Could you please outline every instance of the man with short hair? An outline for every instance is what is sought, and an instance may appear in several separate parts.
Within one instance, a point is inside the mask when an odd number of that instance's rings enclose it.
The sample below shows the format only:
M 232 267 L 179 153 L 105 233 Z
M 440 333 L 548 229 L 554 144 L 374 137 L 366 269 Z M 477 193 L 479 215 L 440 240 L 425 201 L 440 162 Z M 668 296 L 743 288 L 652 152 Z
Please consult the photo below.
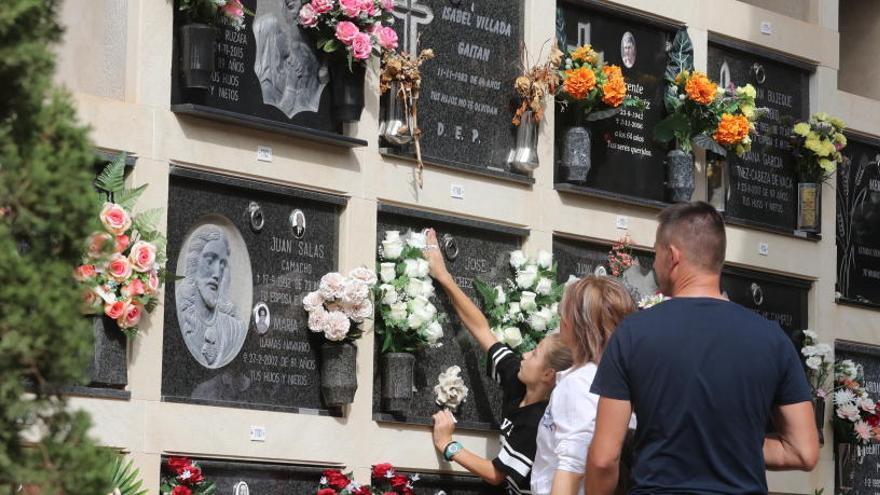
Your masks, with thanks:
M 720 292 L 720 275 L 725 257 L 726 241 L 723 219 L 713 207 L 701 201 L 670 206 L 660 214 L 655 245 L 656 256 L 654 267 L 662 293 L 674 298 L 628 317 L 621 323 L 604 351 L 591 391 L 600 396 L 595 434 L 588 454 L 585 484 L 588 495 L 612 494 L 617 484 L 620 454 L 631 412 L 635 412 L 638 421 L 632 466 L 633 494 L 767 494 L 766 470 L 812 470 L 817 462 L 819 448 L 810 391 L 798 353 L 779 325 L 725 299 Z M 766 427 L 771 416 L 779 433 L 765 435 Z

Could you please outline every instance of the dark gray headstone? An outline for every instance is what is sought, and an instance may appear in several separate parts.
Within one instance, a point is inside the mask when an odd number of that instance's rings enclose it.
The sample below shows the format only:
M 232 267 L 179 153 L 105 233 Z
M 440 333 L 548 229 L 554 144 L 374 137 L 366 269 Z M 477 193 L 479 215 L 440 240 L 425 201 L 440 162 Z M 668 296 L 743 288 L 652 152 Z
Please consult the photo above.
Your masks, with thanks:
M 410 415 L 404 416 L 392 416 L 381 412 L 379 396 L 381 390 L 379 346 L 375 346 L 376 360 L 374 379 L 374 416 L 381 421 L 397 421 L 426 425 L 432 424 L 431 416 L 440 409 L 434 402 L 433 389 L 437 382 L 438 375 L 452 365 L 460 365 L 465 383 L 469 390 L 469 396 L 456 413 L 459 428 L 485 429 L 496 428 L 500 420 L 501 390 L 485 373 L 485 355 L 457 317 L 452 306 L 441 289 L 437 287 L 438 309 L 446 314 L 447 320 L 443 325 L 444 333 L 441 347 L 424 350 L 417 354 L 414 377 L 417 390 L 413 396 Z M 519 248 L 526 231 L 483 223 L 385 206 L 381 206 L 379 215 L 378 238 L 383 239 L 385 230 L 420 231 L 429 227 L 436 229 L 439 237 L 451 234 L 460 252 L 453 261 L 447 255 L 447 267 L 463 290 L 481 306 L 481 301 L 472 285 L 475 278 L 491 283 L 500 283 L 510 275 L 509 253 Z
M 492 486 L 475 476 L 468 475 L 438 474 L 419 474 L 419 479 L 414 485 L 414 492 L 418 495 L 437 495 L 440 493 L 447 495 L 487 495 L 491 494 L 500 495 L 507 493 L 504 485 L 496 486 Z
M 612 246 L 597 243 L 554 237 L 553 244 L 553 253 L 557 266 L 558 281 L 565 283 L 571 275 L 580 278 L 588 275 L 605 273 L 611 275 L 611 269 L 608 262 L 608 255 Z M 652 267 L 653 263 L 653 253 L 646 251 L 632 251 L 637 263 L 629 268 L 621 279 L 623 283 L 637 303 L 643 298 L 655 294 L 658 290 Z
M 168 271 L 187 278 L 166 285 L 162 385 L 163 400 L 285 411 L 321 410 L 319 378 L 321 337 L 309 331 L 301 301 L 303 296 L 316 288 L 321 276 L 337 268 L 339 204 L 344 204 L 343 198 L 241 179 L 236 179 L 175 167 L 170 178 L 168 221 Z M 224 239 L 229 248 L 228 258 L 223 256 Z M 302 229 L 295 227 L 294 220 L 305 225 Z M 268 318 L 260 317 L 264 307 Z
M 422 130 L 421 147 L 424 162 L 489 173 L 510 172 L 507 162 L 508 154 L 514 145 L 513 110 L 513 82 L 518 75 L 521 45 L 523 40 L 524 0 L 484 0 L 477 2 L 451 2 L 447 0 L 397 0 L 395 4 L 396 29 L 400 40 L 400 50 L 416 53 L 416 38 L 420 48 L 433 48 L 436 57 L 423 66 L 424 77 L 419 105 L 419 126 Z M 391 153 L 411 155 L 414 148 L 390 149 Z
M 206 480 L 214 483 L 216 495 L 313 495 L 317 492 L 323 470 L 328 468 L 309 466 L 219 460 L 211 459 L 193 459 L 201 468 Z M 162 457 L 163 476 L 170 475 L 165 470 L 168 457 Z
M 616 117 L 587 124 L 592 130 L 592 165 L 585 186 L 613 193 L 658 201 L 665 200 L 665 147 L 653 140 L 653 128 L 664 116 L 663 96 L 665 89 L 663 78 L 667 61 L 666 49 L 675 33 L 676 26 L 637 16 L 603 9 L 596 5 L 586 6 L 578 2 L 560 2 L 557 12 L 557 37 L 563 49 L 589 43 L 608 63 L 619 65 L 628 84 L 628 93 L 647 100 L 650 106 L 643 111 L 625 109 Z M 566 128 L 576 124 L 574 111 L 563 111 L 557 104 L 555 121 L 557 161 L 563 148 L 561 138 Z M 635 45 L 635 52 L 629 51 L 624 64 L 623 45 Z M 559 183 L 564 178 L 557 167 L 556 176 Z
M 843 300 L 880 307 L 880 141 L 861 138 L 850 135 L 844 154 L 850 161 L 839 166 L 837 180 L 837 249 L 838 271 L 837 286 Z M 824 201 L 824 208 L 832 208 L 834 204 L 829 198 Z
M 790 336 L 795 337 L 795 331 L 808 329 L 808 296 L 812 285 L 810 281 L 727 266 L 722 273 L 721 288 L 731 301 L 753 310 L 765 317 L 778 323 Z
M 840 444 L 853 441 L 849 439 L 840 439 L 836 434 L 834 439 L 835 457 L 835 493 L 851 493 L 855 494 L 874 493 L 880 486 L 877 468 L 880 463 L 880 444 L 858 445 L 852 443 L 842 449 Z M 880 397 L 880 347 L 866 344 L 842 341 L 835 341 L 835 360 L 851 360 L 863 367 L 864 377 L 863 385 L 872 398 Z
M 88 370 L 88 375 L 91 386 L 99 387 L 124 388 L 127 384 L 127 337 L 118 327 L 113 320 L 105 317 L 92 317 L 94 336 L 94 354 Z
M 331 113 L 332 98 L 327 66 L 309 33 L 297 23 L 301 2 L 282 0 L 241 0 L 244 7 L 255 15 L 245 15 L 243 31 L 222 25 L 217 27 L 215 66 L 211 86 L 208 90 L 186 88 L 180 75 L 181 51 L 180 28 L 184 19 L 175 15 L 172 63 L 172 111 L 232 122 L 268 130 L 328 141 L 344 141 L 341 124 L 335 121 Z
M 750 82 L 757 90 L 756 105 L 770 109 L 770 113 L 756 122 L 757 133 L 751 151 L 740 158 L 733 154 L 728 154 L 726 162 L 729 186 L 725 215 L 732 220 L 789 233 L 794 230 L 796 222 L 796 180 L 794 173 L 795 162 L 788 137 L 794 122 L 807 119 L 809 112 L 809 78 L 812 70 L 804 65 L 793 65 L 779 59 L 761 55 L 759 50 L 753 47 L 733 47 L 717 39 L 709 43 L 708 60 L 708 76 L 722 85 L 743 86 Z

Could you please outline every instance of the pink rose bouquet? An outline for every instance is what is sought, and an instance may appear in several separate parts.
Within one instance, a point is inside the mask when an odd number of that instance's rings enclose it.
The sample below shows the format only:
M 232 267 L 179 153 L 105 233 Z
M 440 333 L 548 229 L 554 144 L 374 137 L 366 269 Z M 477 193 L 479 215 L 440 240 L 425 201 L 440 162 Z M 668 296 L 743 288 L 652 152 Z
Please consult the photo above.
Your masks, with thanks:
M 335 342 L 357 340 L 362 334 L 359 324 L 373 315 L 374 308 L 371 298 L 371 292 L 378 280 L 375 272 L 366 268 L 356 268 L 346 276 L 334 271 L 323 276 L 317 290 L 306 295 L 302 301 L 303 307 L 309 314 L 308 326 L 312 332 L 322 333 L 327 340 Z
M 240 0 L 181 0 L 179 9 L 186 18 L 188 22 L 196 22 L 214 25 L 224 23 L 239 31 L 244 28 L 244 20 L 245 14 L 253 15 L 244 6 Z
M 145 312 L 149 312 L 159 303 L 158 292 L 165 277 L 165 237 L 154 227 L 162 213 L 161 209 L 147 211 L 133 217 L 130 212 L 145 186 L 132 190 L 125 189 L 123 176 L 125 160 L 124 154 L 107 166 L 96 181 L 96 187 L 110 199 L 103 204 L 99 217 L 103 230 L 92 233 L 85 243 L 83 263 L 74 269 L 74 277 L 82 287 L 82 310 L 84 314 L 103 315 L 114 320 L 127 335 L 134 337 Z
M 397 33 L 389 26 L 392 21 L 393 0 L 305 0 L 300 8 L 299 23 L 304 27 L 315 31 L 318 48 L 327 54 L 338 53 L 344 54 L 349 63 L 355 62 L 364 63 L 372 56 L 381 56 L 384 52 L 396 49 L 398 45 Z

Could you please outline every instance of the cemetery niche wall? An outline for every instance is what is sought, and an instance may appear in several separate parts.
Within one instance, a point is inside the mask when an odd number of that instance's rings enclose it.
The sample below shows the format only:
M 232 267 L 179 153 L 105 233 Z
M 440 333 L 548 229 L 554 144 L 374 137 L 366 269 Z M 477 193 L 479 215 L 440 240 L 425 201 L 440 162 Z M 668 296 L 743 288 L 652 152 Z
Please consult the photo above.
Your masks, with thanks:
M 320 395 L 320 336 L 309 331 L 301 297 L 317 288 L 321 276 L 337 269 L 339 212 L 347 199 L 336 196 L 214 174 L 173 166 L 170 178 L 168 218 L 168 271 L 182 278 L 166 285 L 162 377 L 162 400 L 283 411 L 340 414 L 323 407 Z
M 421 150 L 424 163 L 469 171 L 520 182 L 532 183 L 534 179 L 511 170 L 508 160 L 515 143 L 515 132 L 511 121 L 515 107 L 513 83 L 519 72 L 524 22 L 524 0 L 482 0 L 478 2 L 452 2 L 445 0 L 396 0 L 394 9 L 395 27 L 400 41 L 400 50 L 413 54 L 424 48 L 432 48 L 436 56 L 422 67 L 423 80 L 419 104 L 418 123 L 421 130 Z M 382 153 L 407 158 L 414 157 L 414 145 L 395 146 L 383 139 Z M 387 95 L 383 100 L 382 119 L 388 119 L 389 104 Z
M 457 317 L 451 304 L 442 289 L 435 285 L 438 310 L 446 315 L 440 347 L 426 349 L 415 354 L 414 389 L 409 415 L 393 415 L 382 411 L 380 396 L 381 388 L 381 362 L 380 345 L 375 346 L 373 401 L 373 418 L 381 422 L 399 422 L 424 425 L 432 425 L 431 416 L 441 409 L 435 403 L 434 390 L 439 374 L 455 364 L 462 368 L 461 376 L 469 390 L 468 397 L 456 411 L 457 428 L 489 430 L 497 428 L 500 420 L 501 388 L 487 375 L 485 354 Z M 453 217 L 379 203 L 378 238 L 383 240 L 385 231 L 421 231 L 427 228 L 435 228 L 448 269 L 464 292 L 480 305 L 481 301 L 473 285 L 474 278 L 496 285 L 510 276 L 509 253 L 519 248 L 528 231 L 486 222 Z
M 219 494 L 238 495 L 313 495 L 317 490 L 323 470 L 335 467 L 301 466 L 297 465 L 196 458 L 192 460 L 197 462 L 206 480 L 213 483 L 215 487 L 214 492 Z M 162 456 L 163 467 L 168 462 L 168 457 Z
M 553 237 L 553 256 L 557 264 L 558 281 L 564 283 L 571 277 L 581 278 L 591 275 L 612 275 L 612 269 L 609 263 L 609 253 L 612 246 L 608 244 L 574 239 L 558 236 Z M 649 251 L 635 249 L 631 252 L 637 262 L 624 272 L 620 279 L 637 303 L 645 297 L 652 296 L 659 290 L 653 269 L 654 254 Z
M 342 123 L 333 116 L 330 72 L 327 61 L 318 51 L 312 38 L 297 22 L 301 2 L 286 0 L 241 0 L 244 7 L 255 15 L 244 15 L 244 30 L 238 31 L 229 25 L 221 24 L 215 28 L 214 69 L 207 89 L 186 88 L 182 71 L 184 51 L 181 28 L 184 22 L 178 8 L 181 0 L 175 0 L 175 16 L 172 64 L 171 109 L 174 113 L 212 119 L 346 147 L 366 146 L 366 141 L 344 136 Z
M 880 444 L 872 443 L 867 445 L 852 443 L 838 437 L 835 432 L 835 493 L 873 493 L 880 489 L 880 472 L 877 468 L 880 463 Z M 850 360 L 863 367 L 864 377 L 863 386 L 873 399 L 880 395 L 880 347 L 873 345 L 837 340 L 835 344 L 835 361 Z
M 836 193 L 836 207 L 837 264 L 838 270 L 837 281 L 838 301 L 880 308 L 880 139 L 849 133 L 844 155 L 848 158 L 838 167 Z
M 722 87 L 730 88 L 750 83 L 757 89 L 756 106 L 768 108 L 769 113 L 756 122 L 757 135 L 753 141 L 752 149 L 741 158 L 729 153 L 725 159 L 709 154 L 709 159 L 713 166 L 710 176 L 721 177 L 727 180 L 717 180 L 710 193 L 713 204 L 723 208 L 727 222 L 783 233 L 793 234 L 796 224 L 796 179 L 794 173 L 795 160 L 788 137 L 795 122 L 809 118 L 809 78 L 815 68 L 807 63 L 754 46 L 710 34 L 708 52 L 708 75 Z
M 562 51 L 589 43 L 605 62 L 620 66 L 627 83 L 627 93 L 647 100 L 646 110 L 624 109 L 614 118 L 579 124 L 573 110 L 565 110 L 557 102 L 555 117 L 555 190 L 601 196 L 658 207 L 665 207 L 666 147 L 653 139 L 653 128 L 664 116 L 663 96 L 665 91 L 664 73 L 667 65 L 667 49 L 676 31 L 685 28 L 683 24 L 637 14 L 596 2 L 558 1 L 557 6 L 557 39 Z M 568 181 L 562 163 L 567 144 L 565 136 L 568 129 L 579 125 L 587 127 L 591 132 L 590 145 L 591 165 L 584 181 Z

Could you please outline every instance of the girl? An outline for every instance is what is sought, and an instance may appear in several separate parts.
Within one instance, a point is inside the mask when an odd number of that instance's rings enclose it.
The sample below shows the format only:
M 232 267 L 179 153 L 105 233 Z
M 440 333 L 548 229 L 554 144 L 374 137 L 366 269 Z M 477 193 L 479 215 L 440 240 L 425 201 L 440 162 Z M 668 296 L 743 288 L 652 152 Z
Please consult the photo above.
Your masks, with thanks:
M 424 252 L 430 267 L 430 273 L 447 294 L 461 321 L 488 356 L 488 372 L 502 387 L 503 395 L 501 436 L 501 449 L 496 459 L 488 460 L 466 449 L 452 439 L 456 423 L 450 411 L 444 410 L 434 415 L 433 439 L 435 447 L 447 461 L 454 461 L 492 485 L 505 483 L 509 494 L 530 494 L 530 475 L 535 452 L 538 426 L 556 382 L 556 374 L 572 365 L 571 352 L 558 335 L 549 335 L 532 351 L 525 353 L 522 360 L 507 346 L 499 342 L 492 333 L 484 315 L 460 288 L 447 270 L 433 230 L 427 232 L 427 246 Z
M 635 303 L 626 289 L 617 280 L 606 277 L 589 276 L 567 287 L 560 305 L 560 333 L 565 346 L 572 349 L 574 364 L 571 369 L 557 375 L 557 384 L 538 431 L 536 456 L 531 481 L 531 489 L 534 494 L 572 495 L 584 493 L 583 484 L 586 456 L 593 435 L 599 397 L 589 392 L 602 353 L 613 332 L 624 317 L 636 310 Z M 635 429 L 634 416 L 629 427 Z

